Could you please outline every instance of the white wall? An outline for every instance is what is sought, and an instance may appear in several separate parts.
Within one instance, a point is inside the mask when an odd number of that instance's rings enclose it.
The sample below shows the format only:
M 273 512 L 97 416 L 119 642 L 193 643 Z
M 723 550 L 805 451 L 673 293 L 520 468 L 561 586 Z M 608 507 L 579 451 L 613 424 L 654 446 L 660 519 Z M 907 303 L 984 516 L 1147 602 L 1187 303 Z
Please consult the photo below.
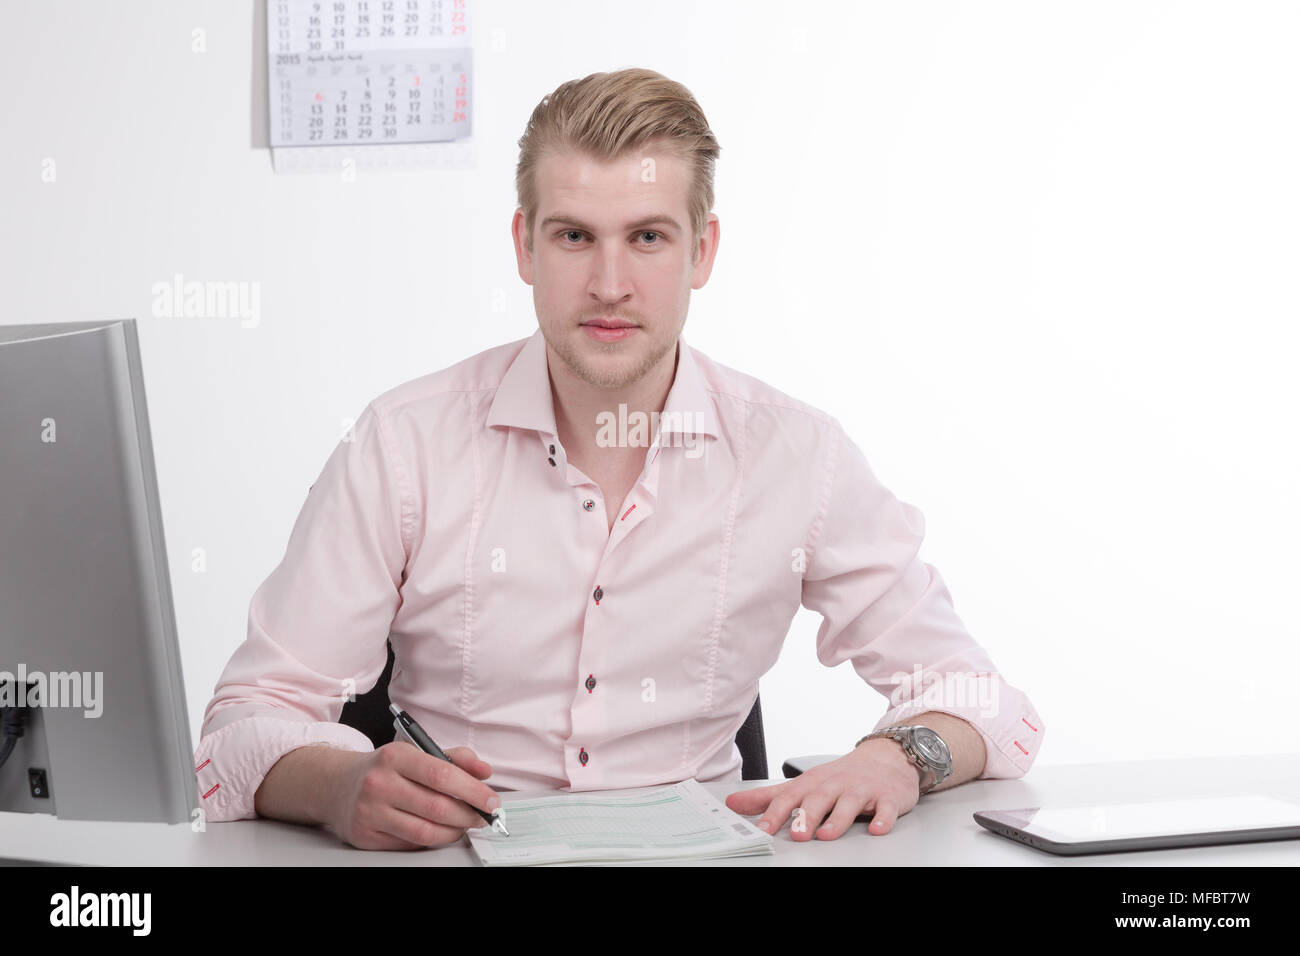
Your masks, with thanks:
M 942 570 L 962 617 L 1012 683 L 1028 691 L 1048 727 L 1040 763 L 1295 750 L 1289 676 L 1300 667 L 1294 600 L 1300 527 L 1295 436 L 1300 170 L 1300 9 L 1291 3 L 1005 2 L 970 4 L 483 2 L 476 4 L 474 169 L 275 176 L 257 127 L 265 113 L 258 10 L 250 2 L 74 2 L 6 3 L 4 145 L 0 157 L 4 322 L 138 317 L 193 731 L 227 657 L 244 636 L 249 596 L 280 559 L 294 518 L 346 419 L 384 389 L 535 329 L 530 290 L 518 278 L 509 238 L 516 142 L 535 103 L 562 81 L 596 71 L 646 65 L 686 84 L 701 102 L 723 147 L 717 182 L 722 241 L 712 280 L 693 299 L 686 333 L 691 344 L 841 418 L 887 486 L 925 511 L 930 533 L 922 556 Z M 883 714 L 884 702 L 845 665 L 828 672 L 813 656 L 818 617 L 803 611 L 762 691 L 773 774 L 787 754 L 844 751 Z M 190 279 L 260 283 L 261 320 L 153 318 L 151 286 L 179 273 Z M 207 573 L 190 571 L 192 549 L 206 549 Z M 191 52 L 193 29 L 206 30 L 206 53 Z

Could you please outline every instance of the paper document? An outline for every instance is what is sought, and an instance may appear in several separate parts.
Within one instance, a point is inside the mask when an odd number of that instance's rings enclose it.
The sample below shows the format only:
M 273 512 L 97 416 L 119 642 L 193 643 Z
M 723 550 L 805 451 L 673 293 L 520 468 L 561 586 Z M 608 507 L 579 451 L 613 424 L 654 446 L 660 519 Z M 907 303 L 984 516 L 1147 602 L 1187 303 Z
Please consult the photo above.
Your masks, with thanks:
M 719 802 L 694 778 L 675 785 L 629 791 L 587 791 L 513 800 L 503 792 L 503 817 L 510 832 L 509 837 L 484 827 L 466 831 L 473 849 L 484 866 L 555 865 L 627 860 L 711 859 L 772 854 L 772 837 Z

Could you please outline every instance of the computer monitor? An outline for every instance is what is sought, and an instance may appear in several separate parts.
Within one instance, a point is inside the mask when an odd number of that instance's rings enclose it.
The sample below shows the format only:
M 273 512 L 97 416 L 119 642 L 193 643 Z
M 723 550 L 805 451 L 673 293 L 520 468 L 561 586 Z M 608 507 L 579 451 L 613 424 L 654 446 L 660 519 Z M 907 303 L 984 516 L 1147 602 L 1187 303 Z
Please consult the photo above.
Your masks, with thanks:
M 199 802 L 135 320 L 95 322 L 0 326 L 0 726 L 12 731 L 23 716 L 22 736 L 0 743 L 0 811 L 42 812 L 76 820 L 182 822 L 194 818 Z

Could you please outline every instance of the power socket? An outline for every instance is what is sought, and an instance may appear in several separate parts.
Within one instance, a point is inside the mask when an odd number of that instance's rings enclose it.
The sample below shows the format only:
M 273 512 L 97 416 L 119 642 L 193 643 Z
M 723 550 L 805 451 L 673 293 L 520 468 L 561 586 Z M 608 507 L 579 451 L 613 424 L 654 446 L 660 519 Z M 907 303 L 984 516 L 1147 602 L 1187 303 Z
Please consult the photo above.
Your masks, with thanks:
M 33 798 L 44 799 L 49 799 L 49 792 L 45 768 L 29 768 L 28 773 L 30 794 Z

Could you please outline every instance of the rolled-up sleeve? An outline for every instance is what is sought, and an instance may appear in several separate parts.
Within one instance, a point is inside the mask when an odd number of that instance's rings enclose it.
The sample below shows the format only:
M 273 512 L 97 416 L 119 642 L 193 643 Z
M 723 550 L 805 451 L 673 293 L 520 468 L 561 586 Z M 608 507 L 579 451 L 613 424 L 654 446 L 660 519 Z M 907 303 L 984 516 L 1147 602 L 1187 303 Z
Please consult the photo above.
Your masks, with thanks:
M 980 779 L 1021 777 L 1029 769 L 1043 742 L 1044 726 L 1026 694 L 1004 681 L 983 647 L 974 640 L 956 614 L 949 591 L 936 569 L 919 558 L 926 522 L 918 508 L 897 498 L 877 480 L 862 452 L 835 421 L 828 440 L 819 512 L 812 526 L 802 589 L 802 604 L 824 616 L 816 640 L 818 660 L 830 668 L 848 659 L 864 681 L 889 699 L 889 707 L 874 729 L 878 730 L 927 711 L 944 712 L 966 720 L 977 729 L 986 745 L 986 764 Z
M 269 769 L 287 752 L 313 743 L 361 752 L 373 750 L 370 739 L 357 730 L 337 723 L 345 701 L 375 685 L 387 659 L 386 641 L 401 600 L 400 590 L 409 549 L 412 507 L 400 458 L 389 440 L 380 407 L 373 401 L 335 448 L 311 489 L 292 529 L 284 557 L 250 599 L 247 638 L 234 652 L 206 709 L 195 758 L 200 804 L 209 822 L 255 818 L 254 795 Z

